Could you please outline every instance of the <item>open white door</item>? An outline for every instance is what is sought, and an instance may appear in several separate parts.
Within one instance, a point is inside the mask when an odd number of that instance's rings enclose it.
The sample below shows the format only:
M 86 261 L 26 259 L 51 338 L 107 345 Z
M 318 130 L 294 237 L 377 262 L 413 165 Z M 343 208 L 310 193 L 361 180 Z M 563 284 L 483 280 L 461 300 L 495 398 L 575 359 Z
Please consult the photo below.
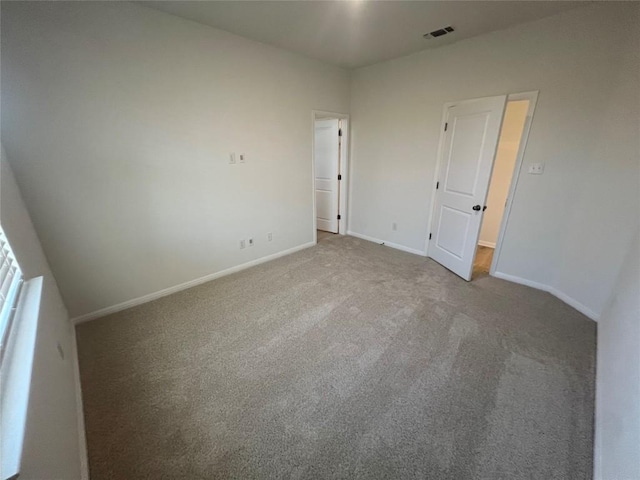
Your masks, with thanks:
M 438 177 L 428 254 L 432 258 L 467 281 L 471 279 L 473 265 L 482 218 L 507 96 L 498 96 L 462 102 L 447 108 L 438 173 Z
M 315 170 L 315 189 L 316 207 L 317 229 L 338 234 L 338 214 L 339 184 L 338 180 L 339 168 L 339 119 L 328 119 L 326 120 L 316 120 L 315 125 L 315 148 L 314 152 Z

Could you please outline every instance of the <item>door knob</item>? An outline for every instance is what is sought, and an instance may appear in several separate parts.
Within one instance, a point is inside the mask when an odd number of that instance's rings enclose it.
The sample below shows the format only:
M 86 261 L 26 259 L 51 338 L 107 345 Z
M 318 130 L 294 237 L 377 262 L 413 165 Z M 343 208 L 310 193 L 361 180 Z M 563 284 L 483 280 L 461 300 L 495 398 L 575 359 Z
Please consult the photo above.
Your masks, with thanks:
M 475 211 L 480 211 L 482 207 L 480 205 L 476 205 L 471 208 Z

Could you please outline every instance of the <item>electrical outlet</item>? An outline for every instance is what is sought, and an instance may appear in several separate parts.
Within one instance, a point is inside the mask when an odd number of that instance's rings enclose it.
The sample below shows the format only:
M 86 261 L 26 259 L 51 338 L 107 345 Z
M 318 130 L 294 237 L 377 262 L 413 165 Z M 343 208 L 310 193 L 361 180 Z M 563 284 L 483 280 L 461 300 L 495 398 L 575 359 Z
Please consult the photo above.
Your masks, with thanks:
M 240 154 L 239 157 L 239 162 L 242 163 L 246 163 L 246 155 L 244 154 Z
M 246 245 L 246 243 L 244 239 L 242 240 L 240 240 L 239 245 L 240 245 L 240 249 L 244 249 Z
M 236 164 L 236 158 L 235 153 L 230 153 L 229 158 L 229 163 L 232 164 Z
M 392 231 L 397 231 L 397 224 L 398 223 L 394 222 L 392 224 Z
M 539 175 L 543 174 L 544 168 L 544 163 L 533 163 L 529 165 L 528 173 L 530 174 L 534 174 Z
M 268 232 L 270 233 L 267 233 L 267 239 L 270 243 L 273 239 L 273 235 L 272 232 Z
M 248 241 L 249 247 L 255 246 L 254 245 L 254 240 L 253 238 L 249 238 Z

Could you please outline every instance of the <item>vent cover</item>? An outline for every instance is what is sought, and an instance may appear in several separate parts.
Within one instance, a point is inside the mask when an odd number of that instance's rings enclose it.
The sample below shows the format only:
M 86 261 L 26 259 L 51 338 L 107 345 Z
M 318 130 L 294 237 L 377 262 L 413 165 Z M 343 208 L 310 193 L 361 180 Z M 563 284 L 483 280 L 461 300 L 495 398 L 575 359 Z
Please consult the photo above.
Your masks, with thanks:
M 423 35 L 424 38 L 428 39 L 440 37 L 445 35 L 454 31 L 454 27 L 448 26 L 440 29 L 438 29 Z

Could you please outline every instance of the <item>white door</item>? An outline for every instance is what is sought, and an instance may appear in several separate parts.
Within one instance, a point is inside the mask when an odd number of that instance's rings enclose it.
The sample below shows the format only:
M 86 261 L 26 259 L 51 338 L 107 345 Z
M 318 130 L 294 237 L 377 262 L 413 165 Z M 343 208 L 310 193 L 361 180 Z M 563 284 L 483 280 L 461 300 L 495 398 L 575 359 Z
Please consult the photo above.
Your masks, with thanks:
M 466 280 L 470 280 L 483 213 L 507 96 L 498 96 L 463 102 L 447 109 L 438 173 L 438 179 L 428 253 L 430 257 Z
M 315 191 L 316 207 L 317 229 L 338 234 L 338 219 L 339 207 L 338 203 L 339 193 L 339 184 L 338 180 L 339 168 L 339 119 L 329 119 L 327 120 L 316 120 L 315 125 L 315 151 L 314 155 L 315 163 Z

